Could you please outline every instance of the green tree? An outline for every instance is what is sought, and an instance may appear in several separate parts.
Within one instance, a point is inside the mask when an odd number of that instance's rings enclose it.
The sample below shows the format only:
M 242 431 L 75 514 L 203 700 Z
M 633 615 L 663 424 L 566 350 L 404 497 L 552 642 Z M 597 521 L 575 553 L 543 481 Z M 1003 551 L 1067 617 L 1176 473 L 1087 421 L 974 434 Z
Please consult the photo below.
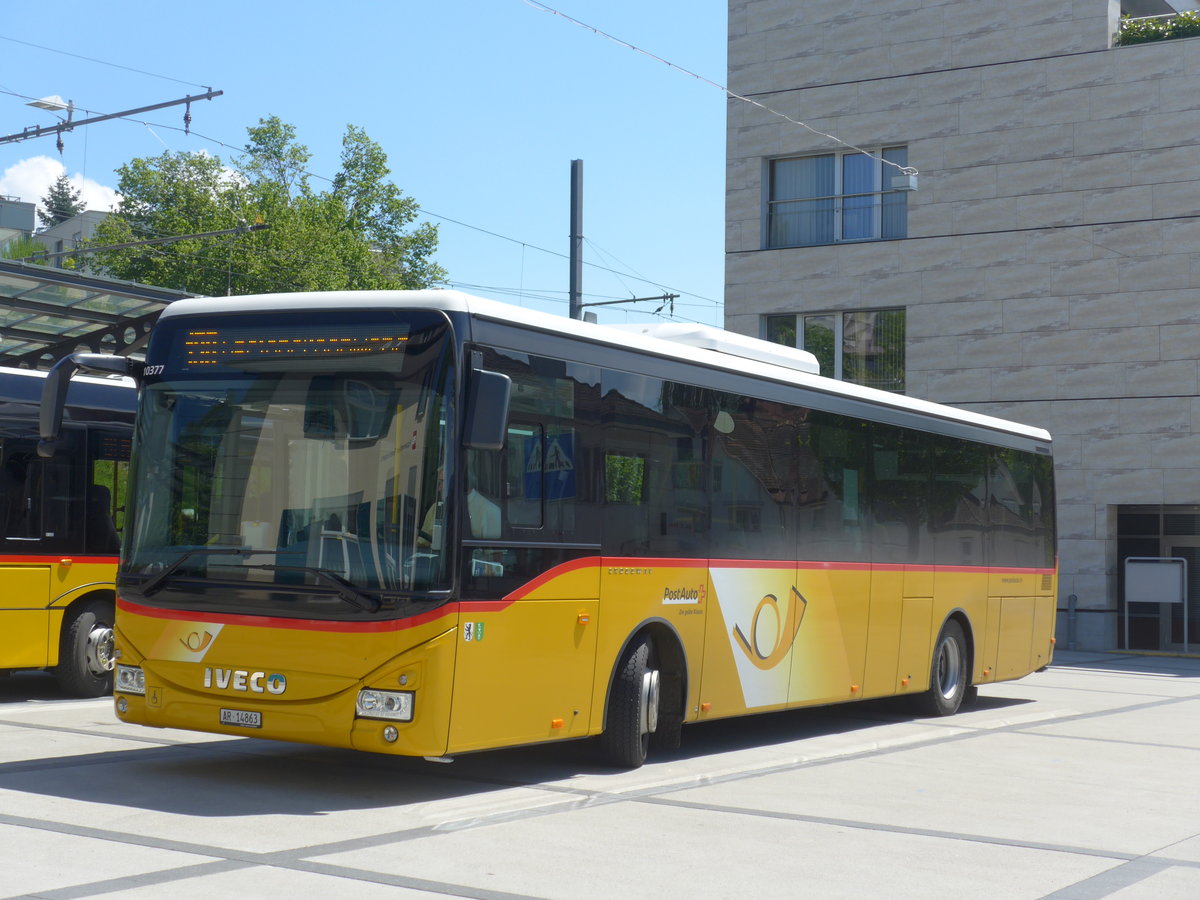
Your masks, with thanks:
M 29 236 L 22 234 L 10 239 L 5 242 L 0 242 L 0 259 L 17 260 L 26 261 L 35 264 L 46 265 L 46 258 L 40 255 L 46 253 L 46 248 Z
M 46 196 L 41 199 L 41 207 L 36 211 L 43 228 L 53 227 L 77 215 L 85 210 L 85 205 L 81 199 L 81 191 L 73 187 L 69 179 L 65 174 L 61 174 L 50 187 Z
M 414 223 L 419 210 L 415 201 L 390 182 L 386 153 L 361 130 L 351 125 L 344 136 L 340 168 L 327 190 L 316 190 L 306 169 L 311 156 L 292 126 L 270 116 L 249 129 L 245 155 L 231 165 L 204 153 L 165 153 L 159 157 L 135 159 L 118 171 L 121 204 L 98 228 L 92 244 L 103 246 L 164 237 L 237 229 L 237 233 L 97 252 L 97 264 L 116 277 L 208 295 L 352 289 L 418 289 L 445 278 L 445 271 L 432 260 L 438 237 L 435 225 Z M 248 230 L 258 223 L 267 226 L 262 230 Z

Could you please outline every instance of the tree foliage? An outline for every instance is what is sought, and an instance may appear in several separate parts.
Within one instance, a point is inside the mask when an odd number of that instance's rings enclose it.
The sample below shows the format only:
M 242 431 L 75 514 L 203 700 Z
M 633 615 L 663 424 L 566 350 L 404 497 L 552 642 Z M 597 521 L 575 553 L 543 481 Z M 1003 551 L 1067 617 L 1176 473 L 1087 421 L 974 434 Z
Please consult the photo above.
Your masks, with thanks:
M 425 288 L 446 276 L 433 259 L 438 237 L 435 225 L 414 223 L 419 211 L 415 201 L 390 182 L 386 153 L 360 129 L 350 125 L 342 140 L 341 166 L 327 190 L 314 189 L 307 167 L 312 154 L 297 141 L 294 127 L 272 116 L 249 128 L 245 154 L 233 166 L 205 153 L 166 153 L 154 158 L 137 158 L 118 170 L 120 205 L 98 228 L 91 243 L 100 246 L 234 229 L 238 232 L 97 252 L 97 264 L 115 277 L 212 296 L 292 291 Z
M 10 239 L 5 242 L 0 240 L 0 259 L 19 260 L 26 260 L 32 263 L 45 265 L 45 257 L 37 258 L 39 254 L 45 254 L 45 247 L 28 236 L 23 234 Z
M 1147 17 L 1133 18 L 1127 15 L 1122 16 L 1118 33 L 1114 37 L 1114 44 L 1120 46 L 1174 39 L 1200 36 L 1200 11 L 1184 11 L 1174 15 L 1163 15 Z
M 85 211 L 85 204 L 81 201 L 82 192 L 73 187 L 69 179 L 65 174 L 61 174 L 50 187 L 46 196 L 41 199 L 41 206 L 45 209 L 39 208 L 37 214 L 42 226 L 48 228 L 55 226 Z

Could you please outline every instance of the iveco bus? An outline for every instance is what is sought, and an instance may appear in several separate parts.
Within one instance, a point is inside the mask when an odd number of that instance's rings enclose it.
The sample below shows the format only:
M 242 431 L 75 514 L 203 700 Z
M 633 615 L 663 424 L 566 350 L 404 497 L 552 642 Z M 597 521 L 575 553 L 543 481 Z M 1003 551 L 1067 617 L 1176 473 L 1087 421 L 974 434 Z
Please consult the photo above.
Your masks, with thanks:
M 1055 595 L 1054 492 L 1050 435 L 1035 428 L 823 378 L 809 354 L 704 328 L 618 329 L 559 318 L 446 291 L 405 293 L 336 293 L 179 300 L 163 311 L 142 364 L 85 354 L 65 362 L 48 389 L 46 440 L 56 439 L 54 395 L 71 369 L 130 372 L 141 382 L 124 550 L 118 579 L 116 709 L 122 721 L 438 758 L 490 748 L 593 736 L 616 765 L 639 766 L 652 746 L 675 746 L 684 724 L 785 708 L 911 694 L 929 715 L 953 714 L 978 685 L 1024 676 L 1051 661 Z

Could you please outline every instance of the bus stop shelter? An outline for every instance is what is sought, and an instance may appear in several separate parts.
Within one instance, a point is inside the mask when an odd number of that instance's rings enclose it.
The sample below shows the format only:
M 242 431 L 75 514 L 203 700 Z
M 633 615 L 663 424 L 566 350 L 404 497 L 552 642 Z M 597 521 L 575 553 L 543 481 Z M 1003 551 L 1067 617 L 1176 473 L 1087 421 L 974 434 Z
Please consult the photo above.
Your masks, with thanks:
M 196 295 L 69 270 L 0 259 L 0 365 L 43 370 L 65 355 L 78 350 L 128 355 L 142 348 L 158 315 L 171 301 Z

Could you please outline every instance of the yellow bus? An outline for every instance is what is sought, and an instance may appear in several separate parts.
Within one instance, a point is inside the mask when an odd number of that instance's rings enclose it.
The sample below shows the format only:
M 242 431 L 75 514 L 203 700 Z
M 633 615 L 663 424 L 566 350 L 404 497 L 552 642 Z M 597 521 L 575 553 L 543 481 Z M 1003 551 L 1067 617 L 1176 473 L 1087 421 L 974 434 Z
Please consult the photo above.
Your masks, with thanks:
M 73 383 L 64 401 L 67 422 L 60 435 L 60 451 L 52 459 L 38 456 L 39 408 L 46 374 L 28 370 L 0 368 L 0 521 L 4 522 L 0 557 L 0 674 L 25 669 L 52 669 L 66 692 L 88 698 L 111 693 L 115 579 L 136 397 L 135 384 L 129 380 L 82 378 Z
M 1056 581 L 1052 441 L 1044 430 L 823 378 L 810 354 L 708 328 L 619 329 L 554 317 L 448 291 L 304 294 L 176 301 L 160 317 L 142 364 L 96 357 L 63 365 L 137 374 L 141 381 L 126 539 L 118 581 L 116 711 L 127 722 L 435 758 L 507 746 L 595 737 L 609 762 L 639 766 L 651 747 L 677 747 L 683 725 L 756 712 L 909 694 L 928 715 L 950 715 L 982 684 L 1025 676 L 1051 662 Z M 49 403 L 44 438 L 55 438 L 55 409 Z

